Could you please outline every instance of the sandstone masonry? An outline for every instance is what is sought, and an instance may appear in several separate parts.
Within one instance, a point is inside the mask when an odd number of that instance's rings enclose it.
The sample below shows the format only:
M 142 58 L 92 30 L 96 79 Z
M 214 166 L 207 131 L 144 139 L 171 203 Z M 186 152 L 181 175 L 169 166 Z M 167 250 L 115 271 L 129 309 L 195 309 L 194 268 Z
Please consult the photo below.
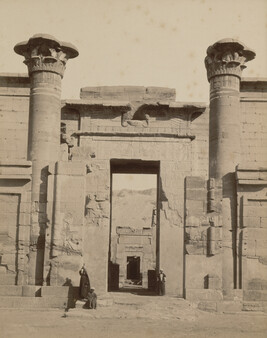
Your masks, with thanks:
M 256 54 L 242 43 L 232 39 L 225 39 L 217 42 L 208 48 L 205 63 L 210 89 L 210 103 L 175 102 L 175 90 L 167 88 L 130 86 L 81 88 L 80 100 L 60 100 L 61 84 L 67 60 L 79 56 L 76 47 L 60 41 L 49 35 L 35 35 L 27 41 L 16 45 L 15 52 L 24 56 L 29 75 L 0 74 L 0 215 L 0 293 L 13 292 L 18 296 L 39 297 L 53 300 L 50 306 L 62 306 L 75 298 L 75 289 L 79 284 L 79 270 L 82 264 L 86 265 L 92 283 L 101 295 L 106 293 L 114 283 L 109 264 L 117 264 L 122 284 L 125 273 L 127 250 L 140 251 L 145 280 L 143 287 L 147 287 L 149 283 L 147 270 L 163 268 L 167 276 L 166 293 L 198 302 L 200 308 L 222 311 L 226 308 L 237 310 L 267 310 L 267 304 L 267 105 L 267 79 L 242 78 L 242 71 Z M 111 178 L 113 173 L 152 173 L 157 175 L 157 205 L 155 213 L 154 227 L 137 232 L 124 228 L 119 228 L 111 234 Z M 116 240 L 117 257 L 110 248 L 112 235 Z M 131 231 L 137 242 L 132 243 Z

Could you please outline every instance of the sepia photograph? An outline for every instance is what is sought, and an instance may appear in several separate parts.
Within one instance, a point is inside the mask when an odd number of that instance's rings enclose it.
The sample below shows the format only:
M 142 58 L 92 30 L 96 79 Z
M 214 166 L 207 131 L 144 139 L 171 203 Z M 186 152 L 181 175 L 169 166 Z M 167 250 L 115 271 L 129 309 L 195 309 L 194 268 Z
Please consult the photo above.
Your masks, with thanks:
M 110 338 L 195 338 L 267 338 L 267 0 L 0 0 L 0 338 L 71 338 L 75 337 Z

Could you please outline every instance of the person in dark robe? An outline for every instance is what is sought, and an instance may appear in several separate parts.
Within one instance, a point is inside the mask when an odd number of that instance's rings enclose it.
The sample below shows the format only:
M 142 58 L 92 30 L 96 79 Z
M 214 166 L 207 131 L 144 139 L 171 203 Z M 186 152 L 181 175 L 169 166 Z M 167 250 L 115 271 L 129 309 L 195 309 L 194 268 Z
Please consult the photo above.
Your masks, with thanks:
M 96 309 L 97 307 L 97 296 L 95 292 L 95 288 L 93 287 L 92 286 L 88 294 L 88 308 L 91 309 Z
M 158 282 L 158 293 L 160 296 L 164 296 L 165 294 L 165 288 L 166 276 L 162 269 L 161 268 L 157 278 Z
M 80 285 L 79 290 L 80 298 L 82 299 L 86 299 L 89 291 L 90 289 L 90 282 L 89 277 L 84 265 L 83 265 L 80 271 L 79 270 L 80 277 Z

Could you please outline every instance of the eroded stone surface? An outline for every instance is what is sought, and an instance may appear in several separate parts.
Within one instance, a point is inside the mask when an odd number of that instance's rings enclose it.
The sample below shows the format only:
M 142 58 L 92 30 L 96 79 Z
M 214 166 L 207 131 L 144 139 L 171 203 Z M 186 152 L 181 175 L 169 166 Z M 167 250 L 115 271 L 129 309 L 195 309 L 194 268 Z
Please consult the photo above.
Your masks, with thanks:
M 101 294 L 108 290 L 109 264 L 117 254 L 119 268 L 125 267 L 126 252 L 142 252 L 145 269 L 157 271 L 161 266 L 167 275 L 166 290 L 168 294 L 200 301 L 199 307 L 211 311 L 227 307 L 216 302 L 223 300 L 239 310 L 242 297 L 245 302 L 244 309 L 265 308 L 267 273 L 267 211 L 266 109 L 267 89 L 266 80 L 240 78 L 245 63 L 255 58 L 255 53 L 238 41 L 230 39 L 222 40 L 208 48 L 205 63 L 210 83 L 210 106 L 198 103 L 175 102 L 175 90 L 166 88 L 126 86 L 112 87 L 82 87 L 80 100 L 60 101 L 61 81 L 67 60 L 78 55 L 76 48 L 47 35 L 36 35 L 26 42 L 16 45 L 15 51 L 25 57 L 30 77 L 17 75 L 3 74 L 0 78 L 0 117 L 1 121 L 0 174 L 1 215 L 0 236 L 0 285 L 28 285 L 43 284 L 52 287 L 79 285 L 79 268 L 85 263 L 91 282 Z M 124 225 L 111 232 L 111 174 L 116 171 L 120 172 L 122 164 L 128 171 L 158 174 L 158 187 L 155 220 L 146 228 L 126 234 Z M 121 273 L 122 280 L 126 273 Z

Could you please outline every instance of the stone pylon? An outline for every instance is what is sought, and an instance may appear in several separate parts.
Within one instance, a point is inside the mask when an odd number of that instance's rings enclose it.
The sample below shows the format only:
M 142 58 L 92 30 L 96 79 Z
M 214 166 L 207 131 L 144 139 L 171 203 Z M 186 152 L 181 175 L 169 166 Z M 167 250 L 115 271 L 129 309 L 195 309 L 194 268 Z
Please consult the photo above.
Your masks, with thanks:
M 236 254 L 235 249 L 236 237 L 236 224 L 237 220 L 236 213 L 237 209 L 236 194 L 235 169 L 241 160 L 240 135 L 241 116 L 240 115 L 240 83 L 241 75 L 247 61 L 253 60 L 256 54 L 242 43 L 233 39 L 223 39 L 210 46 L 207 50 L 207 55 L 205 59 L 205 64 L 207 71 L 207 76 L 210 83 L 210 119 L 209 142 L 209 178 L 214 180 L 216 193 L 215 211 L 220 216 L 216 219 L 220 220 L 222 228 L 222 286 L 225 298 L 231 299 L 233 293 L 232 291 L 236 286 Z
M 46 211 L 47 203 L 47 189 L 48 165 L 55 162 L 59 159 L 60 145 L 61 93 L 61 82 L 65 70 L 67 59 L 78 57 L 78 50 L 71 44 L 59 41 L 52 36 L 44 34 L 36 34 L 27 41 L 21 42 L 14 47 L 15 52 L 25 57 L 24 63 L 27 65 L 31 84 L 30 99 L 29 122 L 28 145 L 28 160 L 32 161 L 32 212 L 30 242 L 29 269 L 29 284 L 41 285 L 43 281 L 43 262 L 44 256 L 45 234 L 47 223 L 47 215 Z

